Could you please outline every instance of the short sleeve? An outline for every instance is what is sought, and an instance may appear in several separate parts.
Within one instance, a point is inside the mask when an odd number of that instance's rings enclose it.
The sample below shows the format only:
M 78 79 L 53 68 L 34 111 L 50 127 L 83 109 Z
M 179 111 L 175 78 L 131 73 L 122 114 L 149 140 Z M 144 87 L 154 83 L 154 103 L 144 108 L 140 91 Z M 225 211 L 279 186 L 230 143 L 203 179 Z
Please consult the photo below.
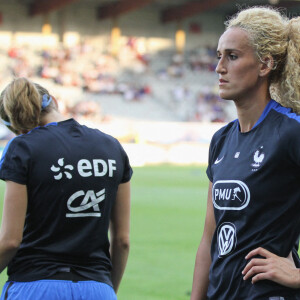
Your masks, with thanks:
M 233 130 L 236 123 L 234 120 L 227 125 L 221 128 L 215 132 L 211 140 L 209 148 L 208 165 L 206 172 L 208 178 L 212 183 L 213 181 L 213 176 L 214 176 L 212 167 L 217 157 L 216 156 L 216 151 L 218 146 L 219 148 L 220 141 L 224 140 L 224 137 L 225 139 L 228 132 L 228 131 Z
M 211 140 L 211 142 L 209 148 L 208 162 L 208 166 L 206 170 L 206 175 L 207 173 L 208 178 L 212 183 L 213 181 L 213 174 L 211 166 L 212 166 L 213 162 L 213 158 L 215 145 L 217 140 L 218 132 L 216 132 L 213 136 Z
M 22 184 L 26 184 L 27 182 L 29 166 L 30 156 L 29 150 L 25 142 L 17 137 L 9 142 L 4 149 L 0 163 L 0 179 L 5 180 L 9 180 L 18 183 Z
M 208 168 L 207 166 L 206 173 L 208 178 L 212 183 L 213 181 L 213 179 L 211 167 L 211 160 L 212 152 L 211 147 L 212 149 L 212 144 L 210 144 L 209 151 L 208 164 Z
M 130 181 L 131 177 L 132 177 L 133 171 L 130 165 L 129 159 L 127 154 L 121 145 L 121 151 L 123 159 L 124 165 L 124 170 L 123 175 L 121 181 L 121 183 L 125 183 L 129 181 Z

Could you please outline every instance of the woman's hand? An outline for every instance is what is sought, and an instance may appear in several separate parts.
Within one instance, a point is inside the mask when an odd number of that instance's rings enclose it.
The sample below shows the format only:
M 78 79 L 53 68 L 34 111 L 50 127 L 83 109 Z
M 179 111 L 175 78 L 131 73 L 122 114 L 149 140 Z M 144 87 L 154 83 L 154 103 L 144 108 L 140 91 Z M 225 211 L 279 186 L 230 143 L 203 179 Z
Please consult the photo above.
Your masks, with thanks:
M 249 253 L 245 258 L 247 260 L 251 259 L 242 272 L 244 276 L 243 279 L 246 280 L 252 277 L 252 283 L 262 280 L 270 280 L 287 287 L 296 289 L 300 287 L 300 270 L 295 267 L 291 253 L 287 258 L 278 256 L 263 248 L 259 247 Z M 265 258 L 251 258 L 258 255 L 259 255 Z

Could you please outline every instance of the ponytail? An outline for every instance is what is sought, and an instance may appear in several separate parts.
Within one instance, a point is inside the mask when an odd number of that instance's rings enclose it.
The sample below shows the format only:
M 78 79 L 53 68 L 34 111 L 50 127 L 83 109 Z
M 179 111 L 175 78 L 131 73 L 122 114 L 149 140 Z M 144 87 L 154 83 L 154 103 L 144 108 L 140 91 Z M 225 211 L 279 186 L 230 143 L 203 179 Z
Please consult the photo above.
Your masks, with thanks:
M 0 96 L 0 116 L 9 129 L 18 134 L 31 130 L 39 125 L 42 114 L 49 110 L 48 106 L 51 102 L 52 99 L 46 89 L 35 83 L 25 78 L 19 78 L 12 81 L 3 91 Z
M 278 98 L 278 102 L 279 102 L 284 106 L 292 108 L 294 112 L 300 114 L 300 17 L 289 20 L 287 27 L 288 35 L 288 39 L 286 55 L 286 61 L 282 72 L 277 84 L 275 84 L 275 91 L 274 96 Z

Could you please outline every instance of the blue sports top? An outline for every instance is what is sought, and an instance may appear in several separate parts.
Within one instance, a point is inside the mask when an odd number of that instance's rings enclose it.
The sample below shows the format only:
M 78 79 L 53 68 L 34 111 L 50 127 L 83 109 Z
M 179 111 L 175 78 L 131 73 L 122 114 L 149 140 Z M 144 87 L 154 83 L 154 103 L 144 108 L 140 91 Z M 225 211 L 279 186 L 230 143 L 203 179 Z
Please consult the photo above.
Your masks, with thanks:
M 50 277 L 61 268 L 69 268 L 88 279 L 104 282 L 112 286 L 110 275 L 111 265 L 109 250 L 108 229 L 111 212 L 116 196 L 119 184 L 128 182 L 132 176 L 132 172 L 127 155 L 118 141 L 114 138 L 98 130 L 83 126 L 72 119 L 39 127 L 26 134 L 18 136 L 11 140 L 4 151 L 0 164 L 0 178 L 26 185 L 28 193 L 28 204 L 22 242 L 20 248 L 8 267 L 9 280 L 18 281 L 31 281 Z
M 268 299 L 274 297 L 287 297 L 284 299 L 300 299 L 300 291 L 284 287 L 271 281 L 265 280 L 252 284 L 250 279 L 244 282 L 242 272 L 247 262 L 244 257 L 252 250 L 258 247 L 262 247 L 280 256 L 286 257 L 294 248 L 300 233 L 300 117 L 287 108 L 283 107 L 272 99 L 268 104 L 259 120 L 249 132 L 241 133 L 238 120 L 233 121 L 215 133 L 211 142 L 209 154 L 209 165 L 207 169 L 207 176 L 213 184 L 212 191 L 216 228 L 212 241 L 211 252 L 212 261 L 209 276 L 208 299 L 221 300 L 239 300 L 243 299 L 252 300 Z M 299 262 L 299 258 L 294 250 L 295 259 Z

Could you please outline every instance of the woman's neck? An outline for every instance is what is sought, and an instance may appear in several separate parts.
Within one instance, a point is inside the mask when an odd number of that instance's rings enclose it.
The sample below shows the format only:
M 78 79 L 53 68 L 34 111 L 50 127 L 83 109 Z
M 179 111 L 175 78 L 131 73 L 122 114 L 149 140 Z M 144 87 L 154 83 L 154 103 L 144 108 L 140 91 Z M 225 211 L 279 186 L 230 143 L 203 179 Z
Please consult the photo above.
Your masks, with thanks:
M 243 132 L 247 132 L 251 130 L 259 119 L 266 106 L 270 100 L 270 97 L 266 97 L 261 100 L 251 101 L 245 101 L 243 102 L 235 101 L 236 108 L 240 126 L 240 131 Z
M 54 110 L 52 110 L 44 116 L 43 116 L 41 120 L 40 125 L 43 126 L 49 123 L 56 122 L 60 122 L 66 120 L 66 119 L 61 113 L 56 110 L 52 109 Z

